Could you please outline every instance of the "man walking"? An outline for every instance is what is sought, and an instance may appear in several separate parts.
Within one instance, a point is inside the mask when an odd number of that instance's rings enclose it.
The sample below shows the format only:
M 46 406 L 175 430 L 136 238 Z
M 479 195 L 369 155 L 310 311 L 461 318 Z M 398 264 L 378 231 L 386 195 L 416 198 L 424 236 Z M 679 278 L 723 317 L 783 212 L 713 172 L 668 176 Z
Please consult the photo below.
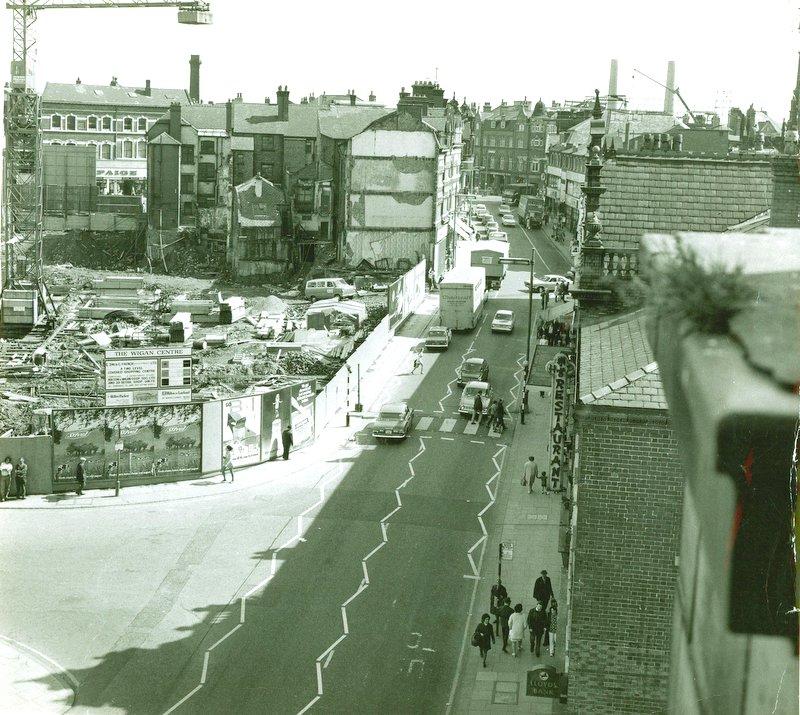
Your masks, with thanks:
M 550 599 L 554 595 L 550 578 L 548 576 L 546 570 L 542 570 L 540 576 L 536 581 L 534 586 L 533 595 L 540 603 L 543 611 L 547 609 L 547 606 Z
M 515 611 L 510 605 L 510 598 L 506 597 L 499 610 L 498 614 L 502 636 L 503 646 L 502 651 L 508 653 L 507 648 L 510 630 L 509 619 Z
M 234 474 L 232 461 L 233 451 L 232 445 L 227 445 L 224 452 L 222 470 L 223 482 L 227 482 L 227 475 L 230 474 L 232 484 L 234 481 Z
M 536 657 L 540 657 L 541 643 L 545 630 L 546 622 L 546 618 L 543 607 L 538 602 L 529 612 L 527 620 L 530 633 L 530 641 L 531 653 L 535 653 Z
M 507 591 L 500 578 L 498 577 L 497 583 L 492 586 L 490 594 L 490 612 L 495 615 L 495 627 L 497 635 L 500 636 L 499 615 L 500 610 L 504 603 L 507 596 Z
M 0 463 L 0 501 L 6 501 L 9 495 L 13 469 L 12 457 L 8 456 Z
M 76 492 L 77 495 L 82 495 L 85 483 L 85 467 L 86 457 L 80 457 L 76 470 L 77 489 Z
M 16 465 L 14 470 L 16 489 L 16 495 L 17 499 L 25 499 L 27 490 L 27 480 L 28 466 L 23 457 L 20 457 Z
M 530 455 L 524 466 L 523 484 L 527 484 L 528 488 L 528 493 L 532 495 L 533 484 L 538 474 L 538 468 L 534 456 Z
M 483 401 L 479 392 L 475 397 L 473 405 L 473 414 L 471 422 L 476 422 L 480 424 L 482 416 L 483 406 Z
M 293 444 L 293 437 L 291 427 L 287 426 L 282 433 L 283 459 L 288 461 L 290 450 Z
M 413 365 L 411 374 L 415 374 L 416 371 L 419 367 L 420 375 L 424 373 L 422 361 L 418 355 L 414 356 Z

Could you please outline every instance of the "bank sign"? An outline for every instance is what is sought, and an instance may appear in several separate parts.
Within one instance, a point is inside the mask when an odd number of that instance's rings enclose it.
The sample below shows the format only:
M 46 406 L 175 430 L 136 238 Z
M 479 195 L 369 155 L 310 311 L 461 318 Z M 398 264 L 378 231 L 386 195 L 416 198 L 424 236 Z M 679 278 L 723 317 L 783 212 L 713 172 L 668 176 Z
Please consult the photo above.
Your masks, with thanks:
M 559 698 L 560 682 L 559 675 L 555 668 L 547 666 L 527 671 L 526 695 L 532 697 Z
M 191 402 L 192 366 L 192 347 L 176 347 L 174 348 L 136 348 L 105 351 L 105 385 L 107 406 L 126 406 L 156 404 L 174 404 Z

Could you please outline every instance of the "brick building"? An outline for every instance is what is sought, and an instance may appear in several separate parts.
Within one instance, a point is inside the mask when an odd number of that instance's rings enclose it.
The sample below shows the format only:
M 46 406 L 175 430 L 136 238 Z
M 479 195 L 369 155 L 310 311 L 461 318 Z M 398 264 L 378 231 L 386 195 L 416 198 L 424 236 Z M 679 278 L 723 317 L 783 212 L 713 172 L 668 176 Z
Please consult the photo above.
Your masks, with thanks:
M 658 370 L 646 338 L 644 313 L 640 311 L 593 324 L 585 314 L 580 334 L 576 419 L 578 466 L 575 476 L 576 509 L 569 640 L 569 701 L 572 712 L 608 712 L 653 713 L 666 709 L 674 585 L 677 571 L 683 478 L 676 443 Z

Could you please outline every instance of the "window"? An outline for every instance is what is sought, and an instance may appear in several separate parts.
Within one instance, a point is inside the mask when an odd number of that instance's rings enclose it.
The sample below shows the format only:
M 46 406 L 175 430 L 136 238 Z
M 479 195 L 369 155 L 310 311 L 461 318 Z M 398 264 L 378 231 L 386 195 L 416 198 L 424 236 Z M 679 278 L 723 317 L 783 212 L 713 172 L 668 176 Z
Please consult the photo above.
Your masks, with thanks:
M 123 120 L 123 130 L 126 131 L 133 131 L 133 119 L 130 117 L 125 117 Z
M 198 181 L 214 181 L 216 177 L 216 168 L 214 164 L 210 163 L 200 163 L 198 169 Z
M 55 114 L 51 116 L 51 129 L 63 129 L 62 118 L 60 115 Z
M 522 149 L 524 148 L 524 140 L 523 138 L 519 138 L 517 141 L 517 148 Z
M 518 131 L 520 132 L 524 132 L 525 130 L 525 124 L 523 123 L 519 123 L 518 126 Z
M 507 126 L 507 122 L 506 120 L 502 120 L 502 125 L 501 125 L 504 130 Z
M 100 149 L 101 151 L 100 158 L 108 160 L 112 158 L 112 147 L 110 143 L 106 143 L 101 145 Z
M 70 131 L 75 131 L 77 127 L 77 119 L 75 115 L 67 115 L 66 120 L 66 129 Z
M 122 154 L 123 158 L 133 158 L 133 142 L 129 140 L 124 140 L 122 143 Z
M 112 127 L 112 120 L 110 116 L 104 116 L 102 119 L 102 130 L 106 131 L 110 131 Z
M 273 150 L 275 145 L 275 137 L 270 135 L 262 137 L 262 148 L 265 150 Z
M 210 139 L 205 139 L 200 141 L 200 155 L 211 155 L 215 154 L 215 144 L 214 140 Z
M 194 157 L 194 145 L 181 145 L 181 165 L 193 165 L 195 160 Z
M 526 162 L 524 157 L 518 157 L 517 160 L 517 169 L 520 173 L 524 173 L 525 169 L 525 166 Z
M 262 163 L 260 169 L 260 173 L 263 178 L 270 180 L 272 179 L 274 169 L 272 163 Z
M 533 142 L 533 146 L 537 147 L 541 147 L 542 145 L 542 140 L 538 138 L 535 138 Z
M 555 134 L 557 130 L 556 124 L 554 123 L 550 123 L 552 124 L 548 124 L 548 134 Z
M 52 145 L 61 145 L 61 142 L 57 140 L 54 140 L 49 143 Z
M 193 202 L 184 202 L 182 205 L 182 212 L 181 212 L 184 217 L 194 217 L 194 206 Z
M 295 205 L 298 210 L 305 213 L 309 213 L 313 211 L 314 188 L 313 185 L 306 185 L 298 184 L 295 190 Z
M 147 158 L 147 143 L 141 140 L 137 142 L 137 158 Z
M 537 122 L 537 123 L 532 126 L 532 131 L 537 133 L 541 133 L 543 129 L 542 124 Z
M 137 121 L 137 130 L 142 132 L 147 130 L 147 119 L 144 117 L 139 117 Z
M 181 174 L 180 183 L 180 190 L 181 194 L 190 194 L 194 192 L 194 178 L 192 174 Z

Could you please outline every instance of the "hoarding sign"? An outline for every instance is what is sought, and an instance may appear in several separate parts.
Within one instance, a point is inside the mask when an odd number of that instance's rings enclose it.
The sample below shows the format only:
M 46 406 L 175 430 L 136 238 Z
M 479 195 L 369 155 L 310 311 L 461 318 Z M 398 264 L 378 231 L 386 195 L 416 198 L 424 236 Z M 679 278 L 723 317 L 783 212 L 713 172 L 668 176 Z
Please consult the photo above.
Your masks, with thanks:
M 107 350 L 105 354 L 105 385 L 107 406 L 120 406 L 154 404 L 173 404 L 191 402 L 192 366 L 192 347 L 175 347 L 173 348 L 136 348 L 117 350 Z
M 261 401 L 262 395 L 259 394 L 223 401 L 222 423 L 223 453 L 228 445 L 232 446 L 233 450 L 232 462 L 234 466 L 253 464 L 261 462 Z

